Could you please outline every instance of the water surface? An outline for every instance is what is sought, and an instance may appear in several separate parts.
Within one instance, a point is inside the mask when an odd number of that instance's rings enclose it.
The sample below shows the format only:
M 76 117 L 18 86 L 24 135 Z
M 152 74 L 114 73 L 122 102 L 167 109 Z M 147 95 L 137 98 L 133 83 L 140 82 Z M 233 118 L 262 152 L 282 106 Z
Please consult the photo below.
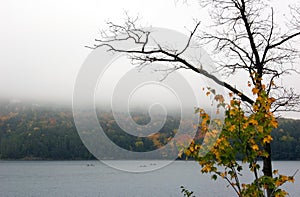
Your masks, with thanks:
M 180 186 L 183 185 L 187 188 L 194 191 L 196 196 L 217 197 L 230 197 L 235 196 L 232 190 L 225 185 L 227 185 L 222 179 L 216 182 L 211 180 L 208 175 L 201 175 L 199 167 L 197 163 L 190 161 L 177 161 L 161 169 L 145 173 L 133 173 L 125 172 L 111 168 L 97 161 L 0 161 L 0 197 L 36 197 L 40 196 L 47 197 L 145 197 L 173 197 L 183 196 L 180 192 Z M 279 169 L 283 174 L 292 175 L 300 166 L 300 162 L 274 162 L 274 169 Z M 300 174 L 297 174 L 295 183 L 286 186 L 291 196 L 300 196 L 300 191 L 299 187 L 300 179 Z M 155 161 L 143 161 L 142 165 L 136 166 L 142 168 L 149 168 L 153 165 L 155 165 Z M 136 165 L 136 161 L 113 161 L 116 162 L 123 162 L 122 165 Z M 245 175 L 245 180 L 251 178 L 251 175 Z

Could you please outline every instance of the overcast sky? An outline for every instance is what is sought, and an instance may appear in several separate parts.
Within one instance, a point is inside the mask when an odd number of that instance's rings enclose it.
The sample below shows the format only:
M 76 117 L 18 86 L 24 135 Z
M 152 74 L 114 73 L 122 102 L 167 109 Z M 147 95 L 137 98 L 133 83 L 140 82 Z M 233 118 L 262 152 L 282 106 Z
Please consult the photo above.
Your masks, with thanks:
M 99 30 L 105 27 L 104 25 L 106 20 L 121 21 L 124 17 L 124 11 L 129 11 L 130 15 L 134 16 L 138 14 L 146 24 L 158 27 L 163 27 L 173 29 L 187 34 L 185 27 L 193 28 L 193 18 L 199 18 L 204 21 L 208 19 L 205 14 L 199 12 L 197 0 L 188 1 L 189 6 L 175 1 L 176 0 L 153 0 L 149 1 L 141 0 L 111 0 L 107 1 L 101 0 L 53 0 L 49 1 L 35 0 L 12 0 L 6 1 L 2 0 L 0 8 L 0 90 L 1 92 L 0 97 L 7 99 L 15 99 L 24 100 L 28 99 L 45 100 L 58 100 L 71 102 L 74 82 L 81 65 L 91 51 L 83 46 L 93 44 L 93 39 L 97 38 Z M 286 81 L 299 90 L 297 76 L 291 80 L 287 79 Z M 287 1 L 277 0 L 276 5 L 283 9 L 287 7 Z
M 0 14 L 0 24 L 1 28 L 0 35 L 0 88 L 2 97 L 25 99 L 26 98 L 66 98 L 69 100 L 71 98 L 74 81 L 77 73 L 84 60 L 91 51 L 83 46 L 93 43 L 94 38 L 96 38 L 100 29 L 104 28 L 104 24 L 106 20 L 121 21 L 124 17 L 124 11 L 127 10 L 134 16 L 138 14 L 147 22 L 150 24 L 183 30 L 186 23 L 191 20 L 192 16 L 188 10 L 193 10 L 193 8 L 186 6 L 176 6 L 172 0 L 162 1 L 157 0 L 153 1 L 147 1 L 129 0 L 131 1 L 111 0 L 107 1 L 99 0 L 76 1 L 72 0 L 54 0 L 50 1 L 30 0 L 23 1 L 17 0 L 1 1 Z

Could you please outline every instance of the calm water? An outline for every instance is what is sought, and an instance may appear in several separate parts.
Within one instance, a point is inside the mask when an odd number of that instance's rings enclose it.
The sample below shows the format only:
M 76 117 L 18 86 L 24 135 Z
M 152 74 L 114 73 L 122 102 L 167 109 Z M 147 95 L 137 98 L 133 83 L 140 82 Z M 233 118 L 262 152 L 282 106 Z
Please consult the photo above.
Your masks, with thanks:
M 187 188 L 195 191 L 196 196 L 217 197 L 235 196 L 231 189 L 226 187 L 226 183 L 222 180 L 215 182 L 209 179 L 209 176 L 201 175 L 199 166 L 195 162 L 177 161 L 161 169 L 145 173 L 129 173 L 116 170 L 96 161 L 5 161 L 0 161 L 0 197 L 34 197 L 38 196 L 53 197 L 53 196 L 60 197 L 174 197 L 183 196 L 180 192 L 180 186 L 183 185 Z M 293 174 L 300 166 L 300 162 L 274 162 L 274 168 L 281 170 L 281 172 L 289 175 Z M 300 173 L 296 175 L 296 182 L 286 186 L 291 196 L 300 197 Z M 156 161 L 143 161 L 144 163 L 140 167 L 146 168 L 150 165 L 154 165 Z M 133 161 L 123 161 L 122 165 L 133 165 Z M 250 178 L 247 174 L 245 179 Z M 94 164 L 88 166 L 87 164 Z

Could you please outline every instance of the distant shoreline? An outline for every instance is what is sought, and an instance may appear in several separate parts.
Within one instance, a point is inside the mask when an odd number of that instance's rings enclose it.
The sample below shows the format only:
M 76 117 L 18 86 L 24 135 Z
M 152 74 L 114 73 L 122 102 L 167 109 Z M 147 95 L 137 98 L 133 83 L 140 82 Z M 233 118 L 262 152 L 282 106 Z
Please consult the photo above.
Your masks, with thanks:
M 85 159 L 81 158 L 77 159 L 57 159 L 59 160 L 52 159 L 34 158 L 23 158 L 21 159 L 0 159 L 0 161 L 100 161 L 102 160 L 94 159 Z M 153 161 L 150 159 L 103 159 L 103 161 Z M 192 161 L 197 162 L 191 159 L 187 160 L 183 159 L 176 159 L 173 161 Z M 273 160 L 275 159 L 271 160 L 274 162 L 274 161 L 278 162 L 276 161 L 300 161 L 300 160 Z M 165 161 L 163 160 L 157 160 L 160 161 Z M 154 159 L 152 160 L 156 160 L 158 159 Z M 242 162 L 241 160 L 240 162 Z

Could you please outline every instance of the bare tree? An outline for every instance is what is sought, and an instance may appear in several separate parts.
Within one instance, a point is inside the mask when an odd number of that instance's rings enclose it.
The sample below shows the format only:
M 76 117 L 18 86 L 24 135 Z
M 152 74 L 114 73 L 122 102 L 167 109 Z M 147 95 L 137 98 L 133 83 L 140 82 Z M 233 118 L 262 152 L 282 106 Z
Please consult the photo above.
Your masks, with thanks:
M 132 60 L 137 62 L 142 65 L 154 62 L 162 62 L 175 63 L 172 70 L 185 68 L 211 79 L 216 83 L 223 86 L 230 91 L 234 93 L 247 105 L 253 105 L 254 101 L 253 97 L 245 94 L 242 90 L 235 88 L 234 85 L 220 80 L 199 65 L 195 65 L 181 55 L 190 47 L 191 39 L 195 39 L 203 46 L 209 45 L 214 47 L 214 51 L 215 57 L 221 57 L 214 59 L 221 71 L 230 75 L 239 72 L 247 72 L 249 76 L 249 80 L 256 88 L 261 89 L 263 84 L 267 86 L 266 90 L 268 95 L 276 99 L 272 106 L 273 112 L 290 111 L 300 112 L 300 96 L 292 88 L 288 88 L 274 82 L 285 75 L 293 73 L 297 73 L 297 69 L 299 57 L 299 51 L 296 46 L 296 42 L 300 37 L 300 9 L 296 7 L 291 7 L 291 14 L 289 24 L 283 26 L 276 23 L 275 11 L 267 0 L 199 0 L 201 6 L 210 10 L 211 22 L 212 23 L 207 31 L 199 30 L 200 22 L 196 22 L 183 49 L 173 49 L 158 43 L 156 47 L 147 48 L 148 42 L 151 32 L 137 26 L 138 18 L 132 18 L 128 17 L 125 24 L 119 25 L 112 22 L 108 22 L 108 30 L 101 32 L 101 38 L 96 40 L 96 44 L 89 48 L 108 47 L 108 51 L 120 52 L 128 54 Z M 265 147 L 270 156 L 263 158 L 263 171 L 265 176 L 272 176 L 271 151 L 271 147 L 268 142 Z M 141 48 L 138 50 L 129 50 L 117 48 L 113 45 L 116 42 L 131 41 Z M 268 196 L 271 196 L 271 191 L 268 191 Z

